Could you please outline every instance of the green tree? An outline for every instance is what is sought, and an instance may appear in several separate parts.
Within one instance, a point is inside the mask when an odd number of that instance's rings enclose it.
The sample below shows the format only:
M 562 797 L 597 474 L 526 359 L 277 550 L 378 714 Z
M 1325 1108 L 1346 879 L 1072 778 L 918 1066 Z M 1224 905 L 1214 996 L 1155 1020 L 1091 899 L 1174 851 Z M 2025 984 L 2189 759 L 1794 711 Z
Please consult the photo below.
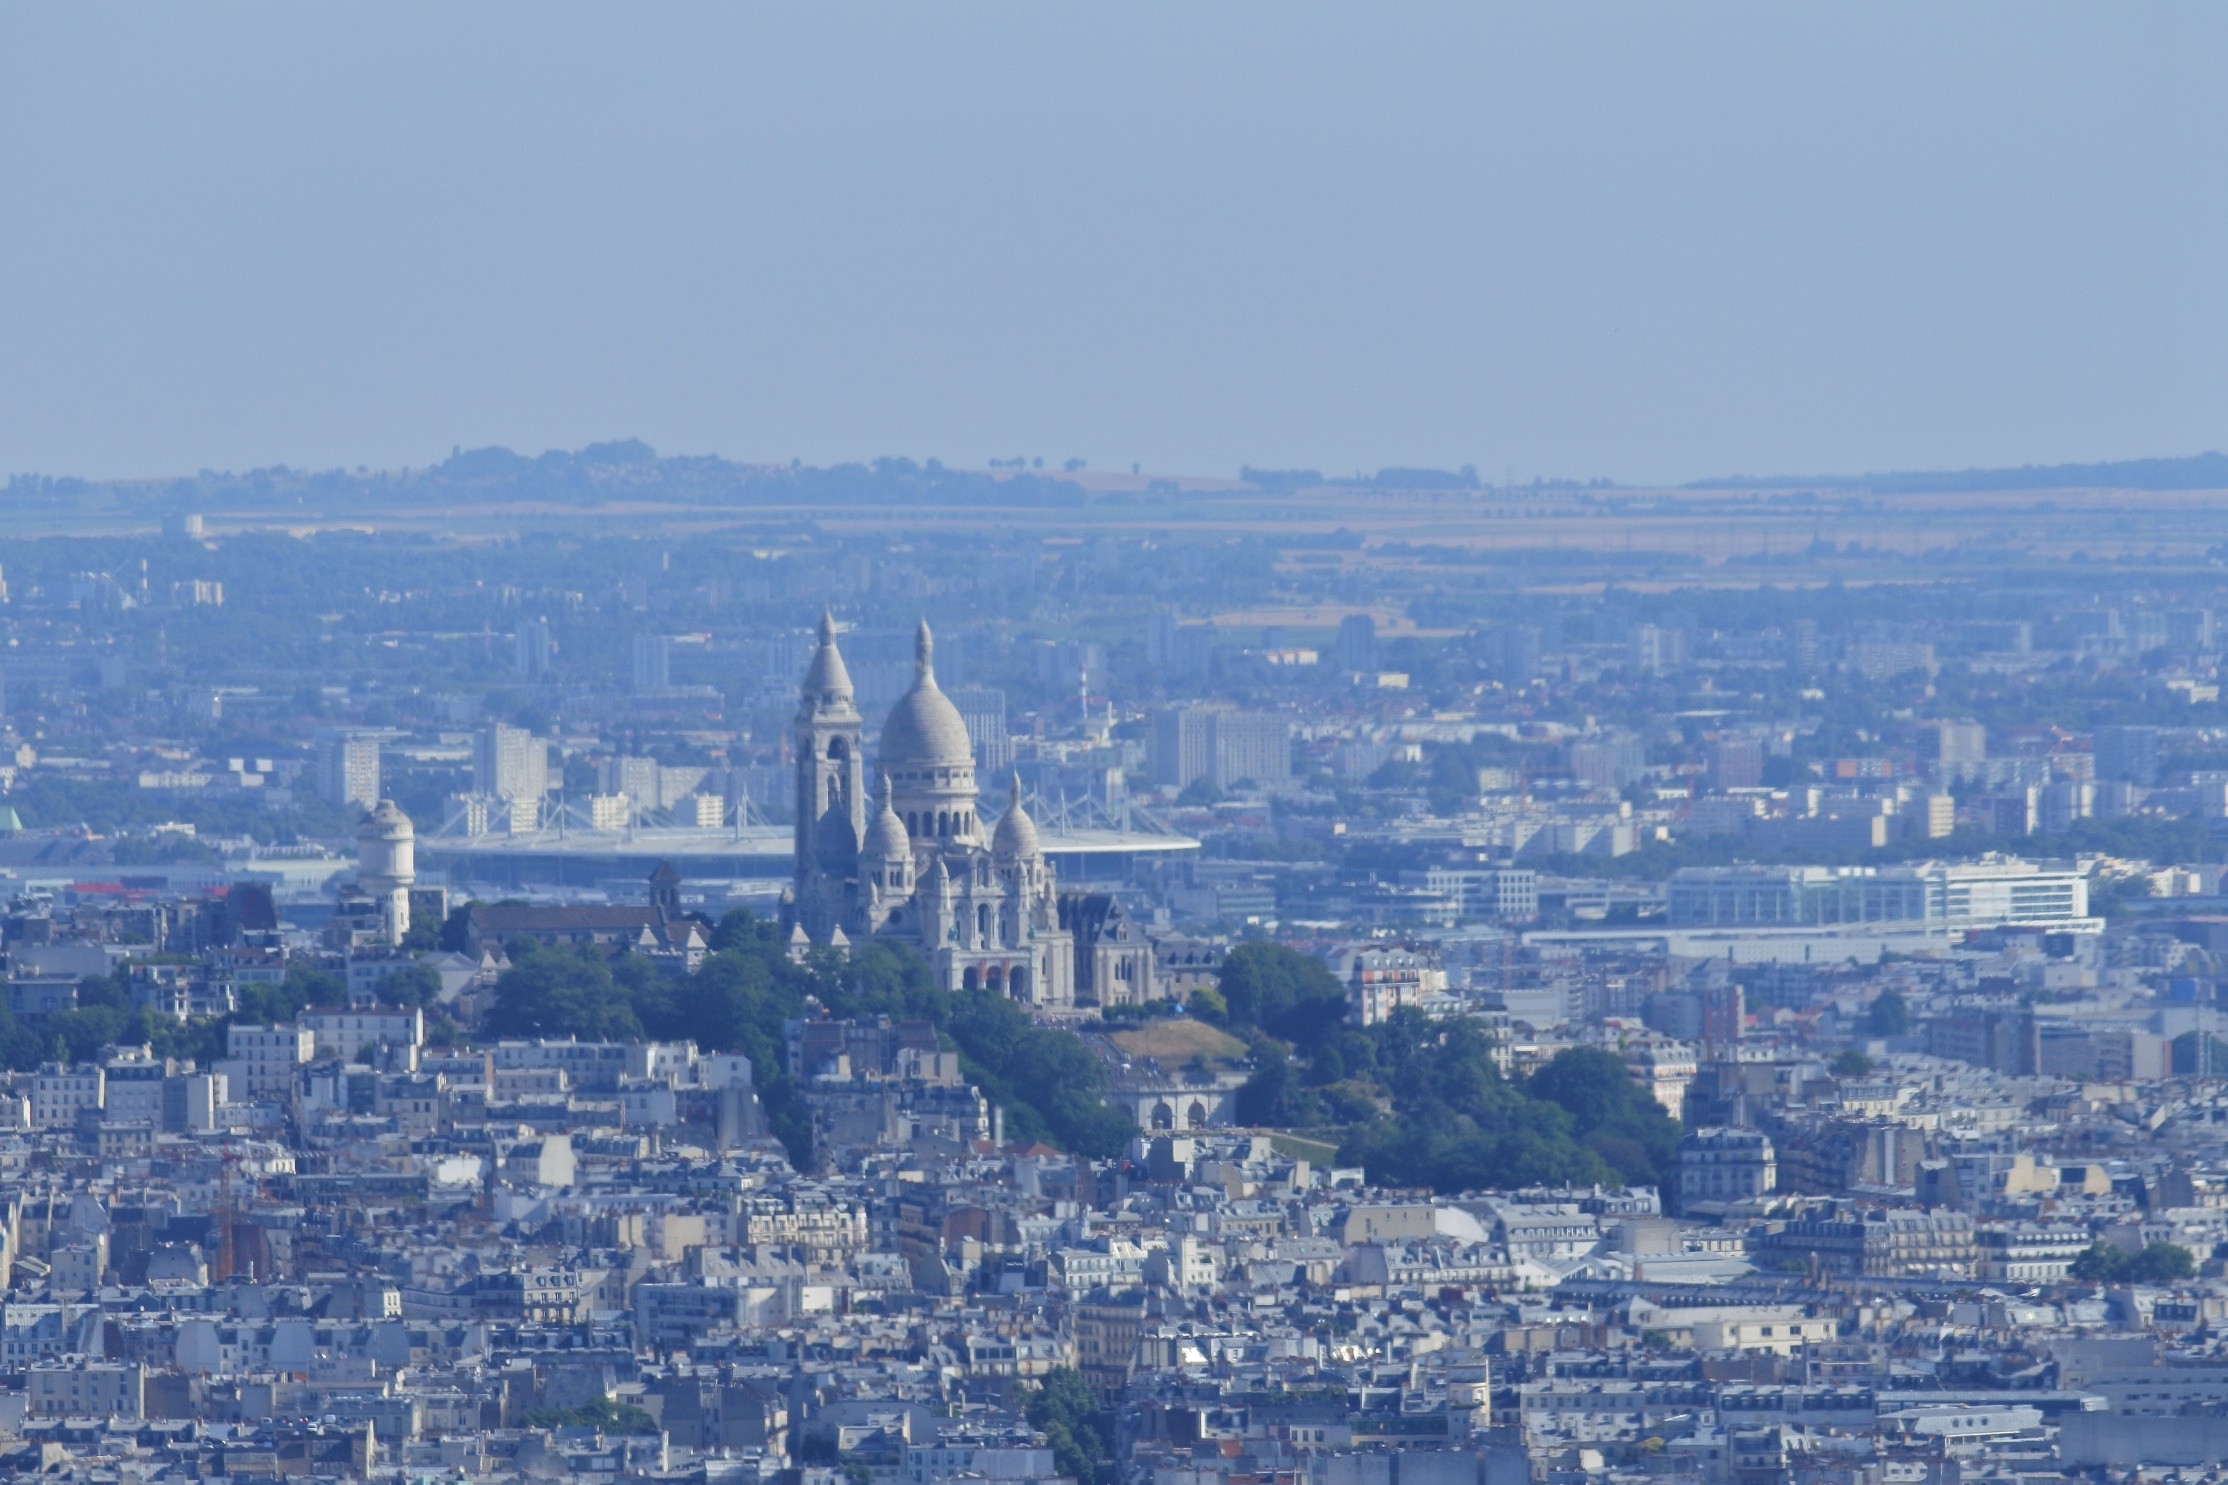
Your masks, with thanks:
M 1228 1023 L 1234 1028 L 1259 1028 L 1309 1051 L 1340 1024 L 1346 1013 L 1346 990 L 1318 958 L 1266 941 L 1241 944 L 1229 952 L 1218 978 L 1218 990 L 1227 1008 Z
M 1839 1054 L 1831 1065 L 1831 1070 L 1837 1077 L 1861 1077 L 1871 1072 L 1874 1065 L 1870 1057 L 1856 1048 L 1850 1048 Z
M 498 979 L 487 1028 L 496 1036 L 521 1037 L 572 1035 L 595 1039 L 633 1039 L 645 1035 L 640 1019 L 620 995 L 607 962 L 590 948 L 579 952 L 543 946 L 535 940 L 520 939 L 507 948 L 512 965 Z
M 2122 1274 L 2128 1282 L 2152 1284 L 2175 1282 L 2193 1277 L 2196 1271 L 2195 1259 L 2188 1248 L 2165 1241 L 2154 1241 L 2128 1259 Z
M 1058 1471 L 1084 1485 L 1110 1485 L 1119 1475 L 1110 1445 L 1115 1432 L 1112 1418 L 1102 1410 L 1078 1370 L 1063 1366 L 1049 1370 L 1041 1384 L 1023 1388 L 1023 1410 L 1031 1425 L 1045 1432 Z
M 1547 1100 L 1570 1114 L 1577 1138 L 1614 1169 L 1627 1183 L 1662 1185 L 1675 1164 L 1681 1128 L 1654 1097 L 1632 1077 L 1620 1058 L 1599 1049 L 1579 1047 L 1564 1050 L 1533 1075 L 1524 1089 L 1530 1096 Z
M 1868 1006 L 1863 1023 L 1868 1034 L 1875 1037 L 1887 1038 L 1905 1035 L 1911 1027 L 1908 1003 L 1900 993 L 1891 988 L 1881 991 Z

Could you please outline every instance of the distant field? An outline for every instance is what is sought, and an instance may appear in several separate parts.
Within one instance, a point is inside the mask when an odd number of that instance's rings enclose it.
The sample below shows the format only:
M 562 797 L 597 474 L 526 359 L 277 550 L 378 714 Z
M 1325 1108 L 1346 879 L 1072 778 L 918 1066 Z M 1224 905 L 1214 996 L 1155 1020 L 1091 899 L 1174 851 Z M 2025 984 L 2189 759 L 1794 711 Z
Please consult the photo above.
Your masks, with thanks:
M 1157 1020 L 1134 1029 L 1113 1033 L 1110 1039 L 1126 1053 L 1135 1058 L 1153 1058 L 1165 1064 L 1186 1062 L 1196 1055 L 1214 1059 L 1234 1059 L 1246 1053 L 1245 1043 L 1229 1034 L 1191 1017 Z

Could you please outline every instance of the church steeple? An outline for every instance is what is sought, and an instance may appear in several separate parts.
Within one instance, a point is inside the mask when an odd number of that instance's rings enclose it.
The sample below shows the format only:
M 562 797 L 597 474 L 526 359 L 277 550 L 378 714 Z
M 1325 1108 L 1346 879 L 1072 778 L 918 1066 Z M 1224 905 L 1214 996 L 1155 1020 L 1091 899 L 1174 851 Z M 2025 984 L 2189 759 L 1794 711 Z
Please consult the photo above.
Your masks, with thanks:
M 863 766 L 863 724 L 855 706 L 855 692 L 838 647 L 833 616 L 824 610 L 819 628 L 818 646 L 804 680 L 794 734 L 796 769 L 794 847 L 797 920 L 815 942 L 825 942 L 830 933 L 853 915 L 859 847 L 867 826 Z

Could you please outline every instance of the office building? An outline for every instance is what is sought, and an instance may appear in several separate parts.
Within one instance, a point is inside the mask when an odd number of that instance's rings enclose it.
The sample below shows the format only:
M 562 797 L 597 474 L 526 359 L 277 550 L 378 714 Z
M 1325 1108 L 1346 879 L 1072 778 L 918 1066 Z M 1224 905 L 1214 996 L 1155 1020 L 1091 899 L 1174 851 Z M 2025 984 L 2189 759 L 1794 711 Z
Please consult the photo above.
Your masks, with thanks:
M 670 660 L 671 646 L 670 637 L 660 634 L 637 635 L 633 641 L 631 680 L 633 694 L 638 697 L 653 698 L 665 696 L 672 688 Z
M 544 678 L 552 670 L 555 648 L 550 626 L 547 619 L 536 617 L 522 621 L 514 632 L 514 669 L 521 678 L 532 680 Z
M 474 784 L 475 792 L 511 803 L 538 803 L 548 788 L 548 755 L 546 742 L 529 730 L 496 723 L 478 735 L 475 743 Z
M 1271 784 L 1292 778 L 1292 728 L 1284 718 L 1266 713 L 1246 711 L 1213 712 L 1210 724 L 1213 737 L 1212 781 L 1218 789 L 1227 789 L 1242 783 Z
M 2159 730 L 2156 726 L 2114 725 L 2097 728 L 2094 735 L 2095 772 L 2097 779 L 2146 786 L 2157 784 L 2159 759 Z
M 1341 620 L 1337 635 L 1337 655 L 1340 668 L 1351 671 L 1374 671 L 1379 663 L 1375 619 L 1369 614 L 1351 614 Z
M 1967 719 L 1940 721 L 1927 726 L 1922 738 L 1929 748 L 1929 760 L 1945 770 L 1976 766 L 1985 762 L 1987 755 L 1986 728 L 1980 722 Z
M 1636 734 L 1619 731 L 1606 731 L 1595 736 L 1578 739 L 1571 744 L 1569 756 L 1571 772 L 1575 781 L 1586 788 L 1609 792 L 1620 791 L 1645 776 L 1647 766 L 1645 745 Z
M 1148 744 L 1148 762 L 1154 780 L 1163 786 L 1181 789 L 1203 778 L 1220 790 L 1240 783 L 1271 784 L 1291 779 L 1291 726 L 1282 716 L 1213 706 L 1197 705 L 1164 708 L 1155 714 Z
M 2087 878 L 2073 866 L 2032 863 L 2014 858 L 1993 857 L 1971 862 L 1882 867 L 1755 866 L 1682 869 L 1674 874 L 1668 887 L 1668 918 L 1673 927 L 1815 928 L 1842 925 L 1911 924 L 1946 933 L 2012 926 L 2079 928 L 2089 927 Z
M 381 768 L 380 739 L 372 733 L 331 733 L 319 738 L 315 768 L 316 793 L 322 798 L 338 806 L 369 809 L 381 795 Z
M 1766 752 L 1764 739 L 1754 736 L 1729 736 L 1714 739 L 1709 743 L 1706 754 L 1706 769 L 1709 786 L 1716 791 L 1757 788 L 1762 785 Z
M 1014 752 L 1007 720 L 1006 697 L 1002 689 L 985 686 L 957 686 L 948 694 L 957 708 L 975 753 L 978 769 L 989 774 L 1001 773 L 1012 765 Z

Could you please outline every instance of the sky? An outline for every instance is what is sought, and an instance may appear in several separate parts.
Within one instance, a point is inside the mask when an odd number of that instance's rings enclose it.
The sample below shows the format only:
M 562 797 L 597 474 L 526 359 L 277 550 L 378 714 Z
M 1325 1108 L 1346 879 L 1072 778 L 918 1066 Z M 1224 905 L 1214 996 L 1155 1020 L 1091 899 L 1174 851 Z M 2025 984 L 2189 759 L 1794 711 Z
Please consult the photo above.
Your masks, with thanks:
M 817 463 L 898 454 L 967 466 L 1018 455 L 1168 473 L 1475 465 L 1482 476 L 1674 481 L 1717 475 L 1982 466 L 2183 454 L 2228 445 L 2228 6 L 2188 4 L 1305 4 L 502 3 L 0 4 L 0 472 L 150 477 L 213 468 L 425 465 L 461 445 L 540 450 L 638 436 L 664 452 Z

